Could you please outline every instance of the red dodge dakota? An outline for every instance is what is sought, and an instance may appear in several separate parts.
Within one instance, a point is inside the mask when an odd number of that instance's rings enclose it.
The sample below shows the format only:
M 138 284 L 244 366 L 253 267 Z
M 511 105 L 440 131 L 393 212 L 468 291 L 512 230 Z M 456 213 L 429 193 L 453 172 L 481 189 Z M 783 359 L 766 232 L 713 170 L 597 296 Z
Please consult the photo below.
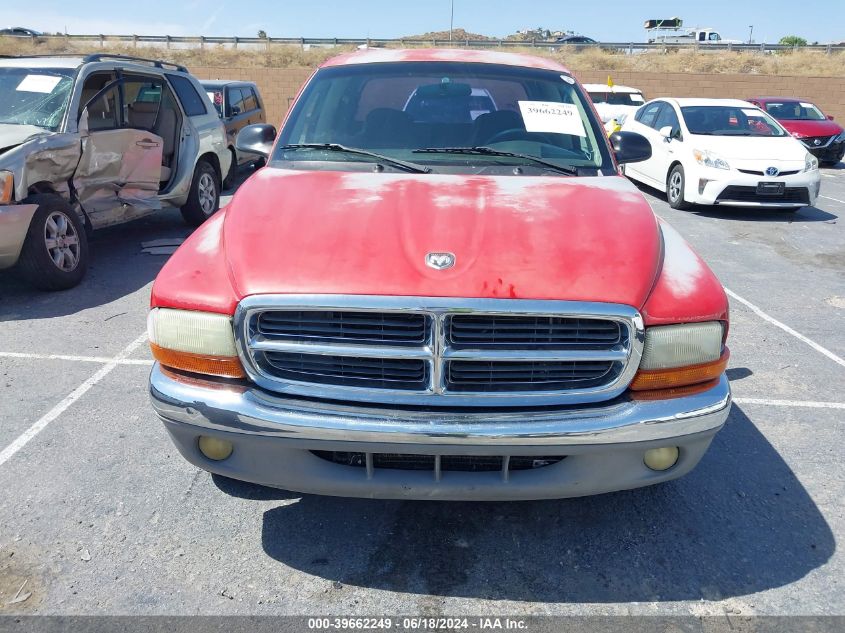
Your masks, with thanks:
M 728 305 L 721 283 L 675 230 L 656 218 L 642 194 L 620 174 L 620 164 L 648 159 L 652 147 L 640 134 L 619 131 L 608 139 L 586 93 L 565 67 L 549 59 L 480 51 L 375 49 L 343 55 L 327 62 L 306 82 L 279 131 L 267 124 L 244 127 L 237 139 L 238 150 L 267 158 L 267 164 L 240 187 L 230 204 L 201 226 L 168 261 L 153 286 L 148 336 L 156 362 L 149 381 L 152 404 L 182 455 L 195 466 L 227 477 L 306 493 L 405 499 L 508 500 L 580 496 L 654 484 L 683 476 L 698 463 L 727 417 L 732 397 L 726 377 Z

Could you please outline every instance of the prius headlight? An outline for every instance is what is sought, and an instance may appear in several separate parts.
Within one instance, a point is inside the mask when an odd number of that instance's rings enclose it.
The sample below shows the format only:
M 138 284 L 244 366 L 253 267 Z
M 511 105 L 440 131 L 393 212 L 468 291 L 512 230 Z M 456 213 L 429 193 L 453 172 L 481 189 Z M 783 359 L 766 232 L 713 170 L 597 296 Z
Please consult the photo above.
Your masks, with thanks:
M 805 156 L 805 165 L 804 172 L 807 172 L 817 170 L 819 166 L 819 162 L 817 158 L 808 152 Z
M 714 153 L 707 150 L 700 150 L 694 149 L 693 154 L 696 162 L 703 166 L 708 167 L 727 170 L 730 169 L 728 162 Z

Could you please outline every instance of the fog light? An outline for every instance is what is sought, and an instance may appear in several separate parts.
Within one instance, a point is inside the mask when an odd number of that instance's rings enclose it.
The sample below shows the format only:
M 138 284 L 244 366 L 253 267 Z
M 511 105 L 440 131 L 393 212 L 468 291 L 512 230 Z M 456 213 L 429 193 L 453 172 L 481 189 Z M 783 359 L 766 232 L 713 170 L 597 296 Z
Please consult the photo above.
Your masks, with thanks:
M 213 437 L 207 436 L 200 436 L 198 442 L 199 449 L 205 457 L 212 460 L 219 461 L 227 459 L 233 453 L 233 446 L 231 442 Z
M 703 178 L 699 180 L 698 191 L 700 195 L 704 193 L 706 186 L 711 180 Z
M 679 455 L 679 451 L 678 447 L 663 447 L 647 450 L 644 455 L 644 462 L 646 466 L 655 471 L 664 471 L 674 466 L 678 459 Z

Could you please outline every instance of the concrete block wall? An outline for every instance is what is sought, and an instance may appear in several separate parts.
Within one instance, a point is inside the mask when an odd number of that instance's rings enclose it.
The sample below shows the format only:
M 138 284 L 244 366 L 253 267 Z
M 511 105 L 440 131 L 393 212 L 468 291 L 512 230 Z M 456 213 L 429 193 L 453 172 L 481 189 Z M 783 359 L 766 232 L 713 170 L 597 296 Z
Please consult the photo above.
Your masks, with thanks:
M 845 77 L 792 77 L 745 74 L 717 74 L 629 72 L 597 70 L 576 72 L 577 79 L 586 83 L 605 83 L 609 74 L 615 83 L 637 87 L 643 90 L 647 99 L 665 96 L 690 97 L 747 98 L 754 96 L 798 96 L 812 101 L 841 123 L 845 123 Z M 193 67 L 192 71 L 199 79 L 228 79 L 254 81 L 258 86 L 264 99 L 269 122 L 278 125 L 298 91 L 314 70 L 310 68 L 273 68 Z

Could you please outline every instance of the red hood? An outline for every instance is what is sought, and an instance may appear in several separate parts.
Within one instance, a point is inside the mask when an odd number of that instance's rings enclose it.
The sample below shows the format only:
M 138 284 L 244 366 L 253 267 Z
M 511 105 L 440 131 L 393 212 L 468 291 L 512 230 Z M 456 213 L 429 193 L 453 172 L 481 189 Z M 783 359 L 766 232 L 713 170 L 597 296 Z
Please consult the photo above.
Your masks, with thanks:
M 265 168 L 244 183 L 227 209 L 222 238 L 231 280 L 238 298 L 259 293 L 357 294 L 461 297 L 559 299 L 618 303 L 641 307 L 656 279 L 661 249 L 657 220 L 639 191 L 622 177 L 573 178 L 508 176 L 504 177 L 298 171 Z M 456 254 L 455 268 L 438 271 L 425 266 L 426 253 L 444 251 Z
M 829 136 L 840 133 L 844 130 L 840 125 L 833 121 L 825 119 L 826 120 L 779 120 L 778 122 L 788 131 L 793 134 L 796 133 L 806 137 Z

